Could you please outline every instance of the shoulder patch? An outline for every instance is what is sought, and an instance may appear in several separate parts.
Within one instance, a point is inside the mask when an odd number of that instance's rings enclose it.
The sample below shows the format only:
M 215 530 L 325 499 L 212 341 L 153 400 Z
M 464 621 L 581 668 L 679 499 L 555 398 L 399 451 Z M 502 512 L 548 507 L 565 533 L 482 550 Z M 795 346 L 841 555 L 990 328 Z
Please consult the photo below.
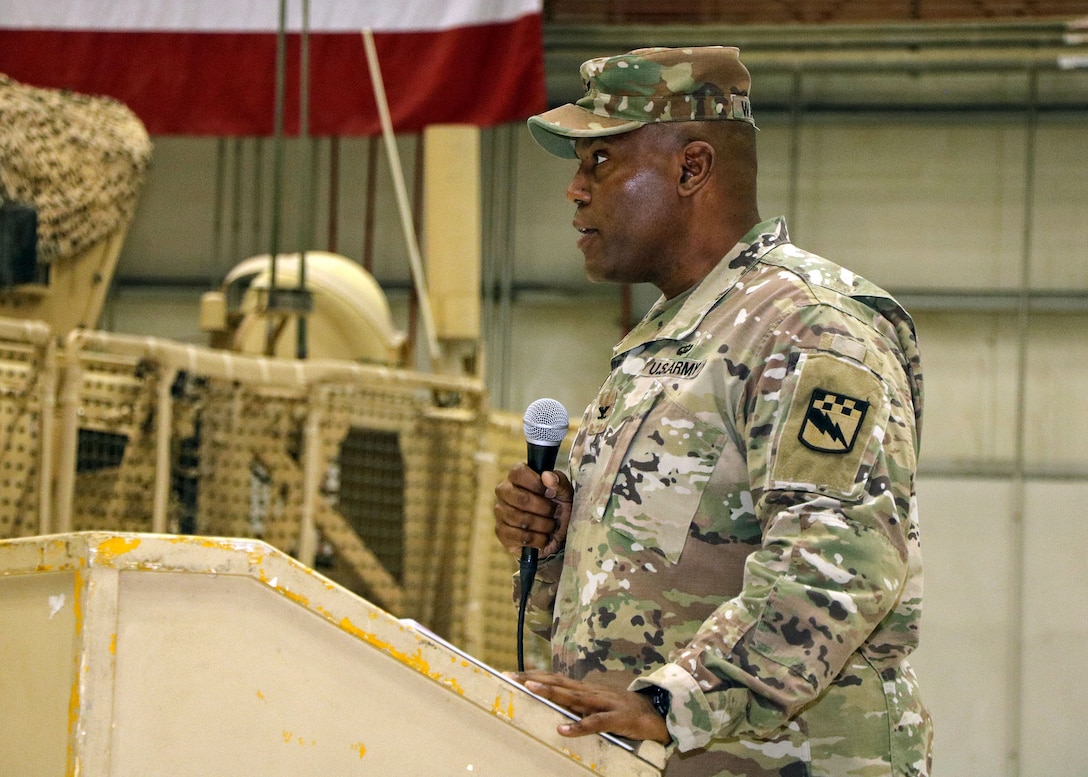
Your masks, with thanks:
M 843 394 L 836 393 L 820 388 L 813 388 L 798 438 L 806 447 L 819 452 L 839 454 L 849 453 L 853 448 L 863 421 L 869 406 L 869 402 Z
M 796 382 L 786 390 L 785 416 L 779 416 L 768 463 L 771 487 L 811 490 L 838 497 L 855 498 L 864 486 L 865 475 L 871 462 L 874 434 L 879 437 L 888 417 L 889 409 L 880 379 L 864 365 L 833 353 L 804 353 L 798 363 Z

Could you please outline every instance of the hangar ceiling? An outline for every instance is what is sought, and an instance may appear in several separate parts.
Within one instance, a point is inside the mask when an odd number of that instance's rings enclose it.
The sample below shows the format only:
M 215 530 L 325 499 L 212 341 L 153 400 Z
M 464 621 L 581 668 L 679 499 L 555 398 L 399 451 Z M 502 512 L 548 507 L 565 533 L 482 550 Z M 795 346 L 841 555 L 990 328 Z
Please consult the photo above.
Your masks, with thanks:
M 1088 92 L 1088 2 L 1063 0 L 1032 2 L 968 0 L 898 0 L 836 0 L 787 0 L 729 3 L 714 0 L 574 2 L 570 0 L 545 1 L 545 63 L 549 100 L 553 105 L 577 99 L 583 94 L 577 68 L 586 59 L 642 46 L 737 45 L 757 80 L 753 95 L 763 110 L 796 107 L 799 100 L 807 110 L 870 109 L 923 103 L 932 108 L 1003 108 L 1033 103 L 1042 108 L 1085 109 Z

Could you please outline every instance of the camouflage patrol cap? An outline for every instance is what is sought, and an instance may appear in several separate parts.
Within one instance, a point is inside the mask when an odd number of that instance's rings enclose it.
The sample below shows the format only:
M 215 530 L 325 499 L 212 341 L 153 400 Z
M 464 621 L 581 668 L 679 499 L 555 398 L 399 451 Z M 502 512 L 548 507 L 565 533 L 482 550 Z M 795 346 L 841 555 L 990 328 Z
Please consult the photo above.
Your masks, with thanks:
M 528 126 L 535 141 L 553 155 L 575 159 L 573 139 L 606 136 L 628 132 L 650 123 L 684 121 L 735 120 L 754 125 L 748 96 L 751 83 L 750 73 L 739 59 L 737 47 L 712 46 L 687 48 L 641 48 L 621 55 L 591 59 L 582 64 L 581 73 L 587 92 L 582 99 L 529 118 Z

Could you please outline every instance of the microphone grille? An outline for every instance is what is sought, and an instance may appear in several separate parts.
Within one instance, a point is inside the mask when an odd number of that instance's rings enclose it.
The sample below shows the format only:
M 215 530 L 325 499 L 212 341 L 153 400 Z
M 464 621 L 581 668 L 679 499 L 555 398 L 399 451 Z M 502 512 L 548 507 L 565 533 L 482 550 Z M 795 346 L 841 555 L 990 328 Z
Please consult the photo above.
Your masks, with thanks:
M 553 399 L 543 398 L 532 402 L 526 410 L 523 419 L 523 427 L 527 442 L 542 445 L 557 446 L 561 444 L 568 431 L 569 423 L 568 413 L 561 403 Z

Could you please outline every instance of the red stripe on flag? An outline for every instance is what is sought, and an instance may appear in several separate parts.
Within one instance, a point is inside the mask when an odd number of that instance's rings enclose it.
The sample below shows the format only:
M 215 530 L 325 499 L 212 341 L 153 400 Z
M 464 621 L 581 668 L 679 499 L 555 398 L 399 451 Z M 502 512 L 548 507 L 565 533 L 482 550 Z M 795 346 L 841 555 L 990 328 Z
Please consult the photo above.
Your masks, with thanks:
M 150 33 L 0 29 L 0 72 L 26 84 L 115 97 L 139 115 L 150 134 L 265 135 L 273 133 L 276 35 L 257 33 Z M 521 119 L 545 108 L 541 15 L 531 14 L 515 21 L 424 32 L 375 33 L 375 42 L 394 127 L 399 132 L 412 132 L 434 123 L 465 123 L 487 126 Z M 317 33 L 310 35 L 310 133 L 316 135 L 372 135 L 381 132 L 361 34 Z M 288 36 L 285 125 L 288 133 L 298 132 L 298 34 Z

